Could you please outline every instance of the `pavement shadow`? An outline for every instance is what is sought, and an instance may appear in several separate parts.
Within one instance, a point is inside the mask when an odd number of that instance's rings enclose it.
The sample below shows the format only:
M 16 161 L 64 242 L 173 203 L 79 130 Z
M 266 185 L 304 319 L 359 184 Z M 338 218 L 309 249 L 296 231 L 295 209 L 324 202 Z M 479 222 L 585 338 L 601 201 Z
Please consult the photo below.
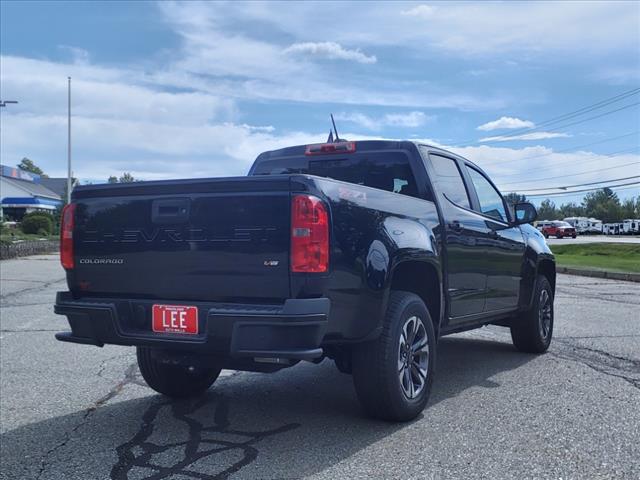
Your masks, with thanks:
M 350 376 L 339 373 L 330 361 L 318 365 L 302 365 L 270 375 L 244 373 L 221 379 L 208 394 L 198 399 L 172 402 L 132 384 L 127 389 L 139 389 L 142 397 L 129 400 L 115 398 L 109 403 L 96 409 L 53 418 L 9 431 L 0 437 L 1 459 L 0 478 L 62 478 L 161 479 L 170 478 L 223 479 L 236 474 L 240 478 L 299 478 L 320 472 L 351 456 L 377 441 L 411 425 L 380 422 L 365 418 L 358 404 Z M 518 368 L 535 357 L 516 352 L 510 344 L 460 337 L 448 337 L 440 342 L 437 375 L 430 402 L 431 407 L 472 387 L 500 388 L 494 377 L 498 373 Z

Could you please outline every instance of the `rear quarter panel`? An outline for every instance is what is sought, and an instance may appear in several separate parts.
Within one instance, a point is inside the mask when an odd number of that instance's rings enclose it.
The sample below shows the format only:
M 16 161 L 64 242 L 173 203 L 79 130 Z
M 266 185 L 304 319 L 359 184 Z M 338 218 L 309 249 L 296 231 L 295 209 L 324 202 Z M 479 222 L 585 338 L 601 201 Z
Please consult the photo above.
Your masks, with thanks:
M 356 340 L 375 335 L 385 313 L 392 272 L 397 265 L 404 261 L 421 261 L 433 263 L 439 271 L 439 254 L 434 231 L 440 226 L 436 208 L 433 202 L 367 187 L 315 177 L 300 177 L 298 182 L 292 182 L 292 193 L 305 191 L 323 197 L 328 203 L 332 222 L 330 270 L 325 276 L 294 275 L 292 279 L 292 296 L 307 297 L 317 295 L 327 296 L 331 301 L 331 312 L 329 330 L 326 340 Z

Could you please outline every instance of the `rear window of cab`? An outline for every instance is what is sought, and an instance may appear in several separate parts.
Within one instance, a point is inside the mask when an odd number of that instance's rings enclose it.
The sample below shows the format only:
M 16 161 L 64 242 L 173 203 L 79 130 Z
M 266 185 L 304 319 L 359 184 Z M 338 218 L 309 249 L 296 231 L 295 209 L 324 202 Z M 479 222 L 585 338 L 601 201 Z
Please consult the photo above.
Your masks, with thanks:
M 419 196 L 416 182 L 407 156 L 400 152 L 375 152 L 373 153 L 356 153 L 343 157 L 338 158 L 290 157 L 264 160 L 256 163 L 251 175 L 308 174 L 384 190 L 390 192 L 417 197 Z

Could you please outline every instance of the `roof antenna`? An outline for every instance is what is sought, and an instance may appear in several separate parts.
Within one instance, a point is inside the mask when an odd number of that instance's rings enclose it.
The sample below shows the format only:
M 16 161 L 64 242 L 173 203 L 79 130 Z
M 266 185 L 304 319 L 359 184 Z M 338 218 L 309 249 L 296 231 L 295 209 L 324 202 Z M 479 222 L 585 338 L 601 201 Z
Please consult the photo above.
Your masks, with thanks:
M 331 119 L 333 126 L 333 127 L 335 134 L 335 142 L 339 142 L 340 140 L 337 130 L 333 115 L 334 114 L 330 114 Z

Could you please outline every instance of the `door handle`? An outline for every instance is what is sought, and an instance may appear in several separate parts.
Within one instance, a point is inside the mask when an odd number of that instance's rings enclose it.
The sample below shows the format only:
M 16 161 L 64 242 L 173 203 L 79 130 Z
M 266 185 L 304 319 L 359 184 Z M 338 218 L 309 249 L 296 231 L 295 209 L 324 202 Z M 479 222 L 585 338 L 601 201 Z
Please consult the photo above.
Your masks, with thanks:
M 460 222 L 456 220 L 454 221 L 453 221 L 448 224 L 450 229 L 455 231 L 457 232 L 461 232 L 463 229 L 463 224 Z

